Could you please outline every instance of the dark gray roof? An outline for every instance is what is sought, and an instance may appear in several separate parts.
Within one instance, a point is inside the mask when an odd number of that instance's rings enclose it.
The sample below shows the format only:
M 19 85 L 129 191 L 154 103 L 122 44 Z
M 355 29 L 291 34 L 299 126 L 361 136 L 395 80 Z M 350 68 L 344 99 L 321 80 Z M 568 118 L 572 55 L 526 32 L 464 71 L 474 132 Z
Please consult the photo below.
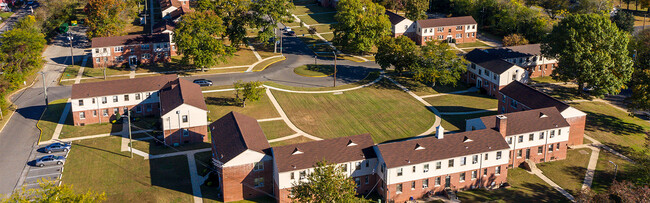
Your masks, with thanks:
M 571 106 L 536 89 L 527 85 L 517 81 L 513 81 L 498 91 L 503 94 L 532 109 L 536 109 L 550 107 L 556 107 L 558 111 L 562 112 Z
M 475 20 L 474 20 L 472 16 L 462 16 L 460 17 L 439 18 L 435 19 L 418 20 L 417 22 L 421 27 L 426 28 L 432 27 L 449 26 L 467 25 L 470 24 L 477 24 Z
M 191 82 L 184 79 L 177 78 L 176 80 L 170 82 L 164 86 L 160 92 L 160 97 L 161 115 L 165 115 L 170 111 L 183 104 L 187 104 L 206 111 L 208 110 L 203 96 L 202 91 L 199 85 Z
M 152 43 L 157 43 L 170 42 L 170 36 L 166 32 L 161 34 L 145 35 L 128 35 L 124 36 L 104 37 L 97 37 L 92 39 L 92 43 L 91 48 L 108 47 L 112 46 L 129 45 L 147 44 Z
M 102 96 L 117 95 L 122 94 L 146 92 L 147 91 L 157 91 L 163 88 L 168 83 L 178 78 L 178 76 L 174 74 L 166 75 L 147 77 L 128 79 L 124 79 L 116 80 L 74 84 L 72 85 L 71 96 L 72 99 L 87 98 Z
M 236 112 L 231 112 L 209 125 L 210 129 L 213 148 L 218 156 L 214 158 L 222 163 L 226 163 L 247 150 L 251 150 L 266 154 L 265 150 L 269 149 L 270 146 L 263 132 L 256 119 Z
M 545 130 L 563 127 L 569 127 L 569 124 L 555 107 L 547 107 L 549 108 L 536 109 L 503 114 L 506 118 L 506 135 L 514 135 Z M 495 128 L 497 120 L 496 116 L 486 116 L 480 118 L 486 127 L 490 129 Z
M 479 49 L 475 49 L 464 55 L 467 60 L 495 73 L 500 74 L 506 71 L 515 65 L 509 62 L 502 60 L 499 56 L 491 54 Z
M 388 15 L 390 22 L 394 25 L 399 23 L 406 19 L 406 18 L 402 16 L 387 10 L 386 10 L 385 14 Z
M 488 53 L 497 55 L 504 59 L 509 58 L 515 58 L 526 57 L 535 56 L 535 55 L 539 56 L 541 55 L 541 51 L 540 44 L 529 44 L 525 45 L 521 45 L 515 46 L 505 47 L 490 49 L 485 49 Z

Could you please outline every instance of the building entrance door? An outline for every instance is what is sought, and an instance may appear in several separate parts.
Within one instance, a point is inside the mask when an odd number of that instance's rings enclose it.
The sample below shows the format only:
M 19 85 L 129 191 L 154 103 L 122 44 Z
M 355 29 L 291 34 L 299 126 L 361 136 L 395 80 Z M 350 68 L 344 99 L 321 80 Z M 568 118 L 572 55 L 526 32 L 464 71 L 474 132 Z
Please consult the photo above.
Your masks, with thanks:
M 446 188 L 451 186 L 450 185 L 451 180 L 450 182 L 450 177 L 448 174 L 445 179 L 445 186 Z
M 525 159 L 529 159 L 530 157 L 530 149 L 526 149 Z
M 481 88 L 482 86 L 482 82 L 481 78 L 477 77 L 477 81 L 476 86 L 477 88 Z
M 137 56 L 130 56 L 129 59 L 129 66 L 132 66 L 137 65 Z

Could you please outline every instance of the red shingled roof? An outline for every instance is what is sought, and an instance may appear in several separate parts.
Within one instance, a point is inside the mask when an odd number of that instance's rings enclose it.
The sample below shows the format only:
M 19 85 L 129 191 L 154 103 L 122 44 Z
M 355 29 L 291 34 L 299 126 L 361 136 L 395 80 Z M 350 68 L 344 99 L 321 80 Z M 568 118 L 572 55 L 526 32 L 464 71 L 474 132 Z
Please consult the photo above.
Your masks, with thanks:
M 92 39 L 92 43 L 91 48 L 105 47 L 125 45 L 133 45 L 153 43 L 157 43 L 170 42 L 170 35 L 166 33 L 161 34 L 145 35 L 131 35 L 108 37 L 97 37 Z
M 569 124 L 555 107 L 549 107 L 547 108 L 537 109 L 503 114 L 506 118 L 506 135 L 513 135 L 552 129 L 562 127 L 569 127 Z M 495 128 L 497 120 L 496 116 L 486 116 L 480 118 L 484 125 L 489 129 Z
M 71 99 L 89 98 L 93 97 L 125 94 L 152 91 L 157 91 L 161 89 L 169 82 L 179 77 L 173 73 L 169 75 L 155 76 L 130 79 L 126 79 L 106 81 L 88 83 L 72 84 Z
M 209 125 L 211 134 L 212 143 L 216 149 L 218 155 L 214 158 L 225 164 L 226 163 L 247 150 L 251 150 L 264 153 L 265 150 L 271 148 L 263 132 L 256 119 L 236 112 L 231 112 Z
M 418 20 L 417 22 L 421 27 L 426 28 L 434 27 L 449 26 L 455 26 L 473 24 L 477 24 L 475 20 L 474 20 L 472 16 L 463 16 L 461 17 L 440 18 L 434 19 Z
M 160 93 L 160 97 L 161 115 L 164 115 L 176 108 L 182 104 L 186 104 L 208 111 L 200 86 L 184 79 L 177 78 L 177 79 L 170 82 L 161 89 Z

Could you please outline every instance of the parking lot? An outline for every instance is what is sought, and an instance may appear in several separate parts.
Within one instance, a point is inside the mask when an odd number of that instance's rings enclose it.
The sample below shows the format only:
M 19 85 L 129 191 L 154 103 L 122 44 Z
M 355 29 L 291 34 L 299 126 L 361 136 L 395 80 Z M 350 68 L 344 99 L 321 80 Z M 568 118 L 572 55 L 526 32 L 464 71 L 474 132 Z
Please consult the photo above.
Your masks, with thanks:
M 58 165 L 59 164 L 48 165 L 42 166 L 44 167 L 35 166 L 34 161 L 35 160 L 44 156 L 50 155 L 58 156 L 63 156 L 67 158 L 69 151 L 65 152 L 53 152 L 50 154 L 41 151 L 42 148 L 47 145 L 42 145 L 35 148 L 29 161 L 26 168 L 27 172 L 25 173 L 26 175 L 23 180 L 21 186 L 26 189 L 40 188 L 38 181 L 43 179 L 48 180 L 54 180 L 56 185 L 60 180 L 62 172 L 64 169 L 64 164 Z M 21 187 L 17 187 L 18 190 Z

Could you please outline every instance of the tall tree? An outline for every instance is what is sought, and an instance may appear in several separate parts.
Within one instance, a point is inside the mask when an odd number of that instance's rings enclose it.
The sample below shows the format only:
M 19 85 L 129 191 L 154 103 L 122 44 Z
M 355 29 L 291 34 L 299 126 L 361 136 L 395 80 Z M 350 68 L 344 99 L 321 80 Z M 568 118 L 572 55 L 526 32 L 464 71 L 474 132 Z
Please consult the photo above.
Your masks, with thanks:
M 252 27 L 257 28 L 261 30 L 258 36 L 258 40 L 267 43 L 268 39 L 272 38 L 276 36 L 275 32 L 278 27 L 278 23 L 284 23 L 293 21 L 291 10 L 295 7 L 293 1 L 285 0 L 262 0 L 258 1 L 253 1 L 256 2 L 252 5 L 251 9 L 254 13 L 254 18 L 252 22 Z
M 3 33 L 0 38 L 0 61 L 3 73 L 2 76 L 3 80 L 10 82 L 7 86 L 3 85 L 1 88 L 4 90 L 17 88 L 23 82 L 25 77 L 31 72 L 29 71 L 40 69 L 42 66 L 42 60 L 41 53 L 46 43 L 44 36 L 36 26 L 36 21 L 35 17 L 30 15 L 18 22 L 15 28 Z
M 555 26 L 544 44 L 542 44 L 542 52 L 546 57 L 558 59 L 559 67 L 554 70 L 552 77 L 557 80 L 566 81 L 576 81 L 580 92 L 585 86 L 594 88 L 593 95 L 598 96 L 606 94 L 616 94 L 621 90 L 630 79 L 633 71 L 632 62 L 627 49 L 629 39 L 627 33 L 619 30 L 606 16 L 597 14 L 580 14 L 576 15 L 570 15 L 565 18 Z
M 564 0 L 542 0 L 539 2 L 539 6 L 543 7 L 545 12 L 552 18 L 554 19 L 559 15 L 568 11 L 570 7 L 570 1 Z
M 375 56 L 376 62 L 378 64 L 385 70 L 390 67 L 393 66 L 398 73 L 408 70 L 413 69 L 412 65 L 413 66 L 418 64 L 413 62 L 417 59 L 417 55 L 418 47 L 412 40 L 405 36 L 400 36 L 396 38 L 393 38 L 389 36 L 386 36 L 377 44 L 378 50 Z
M 225 30 L 221 18 L 211 11 L 205 11 L 201 12 L 194 12 L 185 14 L 179 22 L 177 27 L 174 31 L 174 39 L 182 55 L 182 62 L 186 64 L 193 62 L 194 66 L 199 67 L 203 70 L 205 67 L 209 67 L 215 65 L 220 62 L 226 62 L 228 57 L 234 53 L 234 48 L 225 45 L 222 39 L 217 39 L 216 36 L 223 36 Z
M 389 35 L 391 24 L 385 13 L 385 8 L 369 0 L 340 0 L 337 5 L 338 13 L 334 16 L 338 23 L 330 26 L 334 29 L 334 44 L 340 46 L 345 50 L 352 53 L 368 53 L 376 43 L 384 36 Z
M 635 71 L 632 77 L 631 85 L 632 95 L 628 99 L 630 103 L 629 107 L 634 110 L 634 109 L 650 111 L 650 29 L 645 29 L 632 38 L 630 45 L 630 50 L 632 51 L 634 59 L 634 65 Z
M 135 8 L 135 0 L 89 0 L 87 5 L 85 6 L 84 10 L 87 16 L 87 24 L 89 28 L 87 34 L 89 38 L 99 37 L 116 36 L 124 34 L 124 27 L 136 17 L 137 11 Z
M 502 41 L 503 41 L 503 46 L 511 46 L 520 45 L 524 45 L 529 43 L 529 41 L 522 36 L 518 34 L 512 34 L 505 36 Z
M 211 10 L 221 17 L 226 28 L 224 34 L 234 47 L 243 44 L 247 33 L 246 30 L 246 26 L 249 25 L 253 15 L 250 12 L 252 1 L 240 0 L 198 0 L 196 8 L 200 11 L 204 11 Z
M 262 83 L 258 81 L 244 82 L 240 80 L 234 83 L 234 85 L 235 93 L 234 91 L 235 97 L 235 98 L 239 104 L 240 102 L 243 108 L 246 106 L 246 101 L 258 101 L 262 97 L 265 90 L 265 88 L 261 87 Z
M 424 19 L 428 19 L 427 18 L 426 10 L 428 9 L 428 5 L 429 1 L 425 0 L 406 0 L 405 3 L 404 10 L 405 8 L 405 17 L 410 20 L 415 21 Z
M 417 58 L 420 65 L 416 66 L 416 69 L 412 71 L 414 75 L 414 79 L 426 84 L 434 84 L 438 83 L 443 84 L 451 84 L 455 86 L 457 81 L 459 80 L 466 71 L 467 62 L 464 58 L 460 57 L 453 52 L 450 46 L 446 43 L 436 42 L 438 43 L 430 42 L 421 48 L 421 56 Z
M 624 11 L 621 10 L 616 13 L 616 15 L 612 16 L 611 19 L 619 29 L 631 33 L 634 29 L 634 23 L 635 19 L 632 13 Z
M 578 13 L 584 14 L 597 13 L 602 14 L 609 13 L 613 7 L 613 5 L 612 1 L 608 0 L 578 0 L 577 6 L 573 6 L 573 12 Z
M 97 202 L 101 202 L 105 200 L 105 193 L 97 193 L 90 191 L 82 194 L 78 194 L 74 192 L 71 186 L 65 185 L 56 186 L 54 182 L 48 181 L 43 182 L 39 182 L 41 189 L 23 189 L 14 193 L 6 199 L 1 200 L 0 202 L 5 203 L 28 202 L 44 203 L 55 202 L 76 203 Z
M 360 202 L 359 198 L 355 197 L 356 191 L 356 185 L 352 179 L 343 173 L 343 169 L 339 166 L 329 164 L 325 161 L 316 163 L 314 167 L 314 171 L 308 174 L 306 178 L 307 181 L 300 181 L 294 184 L 291 191 L 293 195 L 292 200 L 298 202 Z

